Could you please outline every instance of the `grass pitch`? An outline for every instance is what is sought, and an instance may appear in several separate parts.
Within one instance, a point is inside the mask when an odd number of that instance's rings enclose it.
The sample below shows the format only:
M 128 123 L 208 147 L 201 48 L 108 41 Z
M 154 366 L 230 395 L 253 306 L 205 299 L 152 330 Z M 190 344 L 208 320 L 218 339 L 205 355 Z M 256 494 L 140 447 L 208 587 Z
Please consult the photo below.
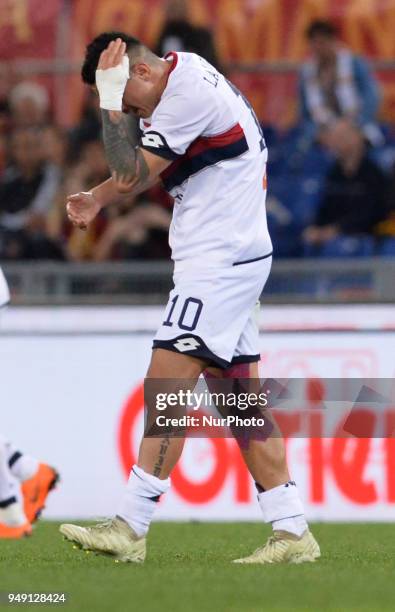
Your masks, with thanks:
M 31 538 L 21 541 L 0 540 L 0 588 L 3 604 L 5 592 L 66 592 L 68 603 L 52 605 L 68 611 L 214 612 L 310 611 L 315 612 L 384 611 L 395 610 L 395 526 L 388 524 L 319 524 L 311 526 L 322 548 L 322 559 L 313 564 L 278 566 L 249 566 L 231 565 L 230 560 L 249 553 L 263 543 L 270 532 L 262 524 L 232 523 L 219 524 L 209 523 L 157 523 L 153 525 L 149 537 L 148 559 L 144 565 L 117 564 L 112 560 L 75 550 L 60 537 L 57 523 L 40 522 Z M 22 606 L 36 609 L 40 604 Z

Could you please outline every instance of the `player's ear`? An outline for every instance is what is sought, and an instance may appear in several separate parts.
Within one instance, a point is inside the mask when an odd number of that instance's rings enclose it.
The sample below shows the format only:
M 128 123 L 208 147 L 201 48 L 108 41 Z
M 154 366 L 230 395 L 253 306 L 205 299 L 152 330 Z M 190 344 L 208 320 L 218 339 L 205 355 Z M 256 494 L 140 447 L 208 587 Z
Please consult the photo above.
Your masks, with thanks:
M 149 65 L 145 63 L 138 63 L 133 66 L 133 71 L 134 75 L 144 80 L 149 80 L 149 79 L 151 75 L 151 69 Z

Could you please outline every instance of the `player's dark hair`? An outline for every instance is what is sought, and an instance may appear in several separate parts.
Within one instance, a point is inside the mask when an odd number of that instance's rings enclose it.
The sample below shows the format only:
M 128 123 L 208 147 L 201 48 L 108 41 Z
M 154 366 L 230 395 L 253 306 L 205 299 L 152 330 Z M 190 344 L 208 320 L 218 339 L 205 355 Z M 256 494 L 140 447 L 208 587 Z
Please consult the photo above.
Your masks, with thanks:
M 313 39 L 316 36 L 325 36 L 329 38 L 334 38 L 338 35 L 338 31 L 336 27 L 332 22 L 324 20 L 315 20 L 310 23 L 305 32 L 305 37 L 309 40 Z
M 81 74 L 83 82 L 89 85 L 95 85 L 95 74 L 101 53 L 105 50 L 110 42 L 119 38 L 125 42 L 127 46 L 127 51 L 136 50 L 144 46 L 138 39 L 137 39 L 122 32 L 114 31 L 102 33 L 95 38 L 87 45 L 83 64 L 81 70 Z

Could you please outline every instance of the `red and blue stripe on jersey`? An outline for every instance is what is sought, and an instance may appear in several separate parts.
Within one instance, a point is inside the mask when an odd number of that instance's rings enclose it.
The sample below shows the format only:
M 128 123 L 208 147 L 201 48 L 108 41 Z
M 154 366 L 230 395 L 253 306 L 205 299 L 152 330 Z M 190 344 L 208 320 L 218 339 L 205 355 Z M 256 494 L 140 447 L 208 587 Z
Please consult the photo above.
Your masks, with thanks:
M 177 158 L 161 175 L 165 189 L 170 191 L 181 184 L 190 177 L 204 169 L 220 162 L 235 158 L 248 151 L 248 144 L 242 127 L 237 124 L 222 134 L 197 138 L 188 148 L 185 153 Z

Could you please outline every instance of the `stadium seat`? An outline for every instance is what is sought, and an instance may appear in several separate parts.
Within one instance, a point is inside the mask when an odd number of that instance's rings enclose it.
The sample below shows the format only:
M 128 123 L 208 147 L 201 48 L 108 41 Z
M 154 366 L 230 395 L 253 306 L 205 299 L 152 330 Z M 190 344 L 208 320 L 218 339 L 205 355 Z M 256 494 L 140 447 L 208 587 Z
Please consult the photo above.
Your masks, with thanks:
M 271 177 L 269 172 L 269 177 L 268 194 L 276 199 L 288 211 L 292 218 L 292 222 L 296 228 L 300 231 L 313 222 L 321 196 L 322 181 L 315 177 L 297 176 L 286 173 Z
M 292 221 L 287 228 L 282 228 L 281 236 L 275 236 L 281 245 L 280 252 L 285 255 L 286 250 L 291 255 L 295 247 L 295 232 L 299 234 L 298 243 L 298 250 L 301 251 L 300 236 L 303 229 L 314 221 L 320 200 L 325 177 L 333 161 L 330 155 L 319 146 L 315 145 L 303 148 L 303 135 L 299 128 L 293 128 L 275 142 L 274 150 L 269 150 L 268 177 L 269 175 L 268 190 L 269 196 L 274 196 L 291 215 Z M 288 231 L 288 239 L 292 244 L 288 249 L 285 244 Z M 271 231 L 276 234 L 277 228 L 271 227 Z
M 368 257 L 374 255 L 374 239 L 369 236 L 340 236 L 329 241 L 322 245 L 313 245 L 306 243 L 303 246 L 303 255 L 306 257 L 325 257 L 329 258 L 340 257 Z
M 273 246 L 273 253 L 275 258 L 298 257 L 302 254 L 302 247 L 298 231 L 289 226 L 282 228 L 277 227 L 271 228 L 269 222 L 269 229 Z
M 395 237 L 390 237 L 392 238 L 387 238 L 383 240 L 380 242 L 377 250 L 377 254 L 383 256 L 395 256 Z
M 374 255 L 374 239 L 369 236 L 340 236 L 327 242 L 323 245 L 319 254 L 322 257 L 326 257 L 330 258 L 335 257 L 368 257 Z
M 311 297 L 318 293 L 320 281 L 316 275 L 312 275 L 309 279 L 304 275 L 296 275 L 284 277 L 270 275 L 264 290 L 264 295 L 269 295 L 273 293 L 278 294 L 289 295 L 287 296 L 296 295 L 300 296 L 303 295 Z
M 311 244 L 307 242 L 303 242 L 303 256 L 308 258 L 313 257 L 319 257 L 321 254 L 321 248 L 319 245 Z
M 390 173 L 394 165 L 395 159 L 395 144 L 386 144 L 381 147 L 371 150 L 370 156 L 377 165 L 379 165 L 382 170 L 387 173 Z

